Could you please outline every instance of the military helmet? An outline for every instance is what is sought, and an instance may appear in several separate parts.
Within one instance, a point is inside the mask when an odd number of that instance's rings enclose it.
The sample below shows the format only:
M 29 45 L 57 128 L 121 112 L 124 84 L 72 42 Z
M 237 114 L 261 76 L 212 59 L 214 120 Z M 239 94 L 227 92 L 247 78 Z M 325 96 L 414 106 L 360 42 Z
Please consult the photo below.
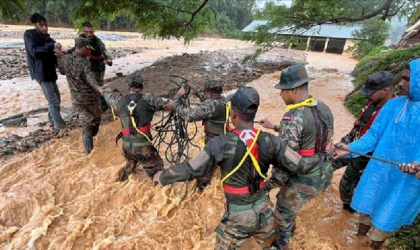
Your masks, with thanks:
M 213 93 L 222 93 L 223 91 L 223 82 L 220 80 L 207 80 L 204 86 L 204 91 L 207 91 Z
M 296 65 L 294 65 L 287 68 L 282 71 L 280 81 L 279 83 L 275 85 L 275 88 L 278 89 L 287 90 L 291 89 L 296 88 L 303 85 L 311 80 L 315 79 L 313 78 L 308 76 L 307 72 L 304 65 L 300 64 Z
M 140 71 L 137 70 L 129 76 L 128 77 L 128 85 L 133 88 L 143 88 L 144 81 L 141 75 L 140 76 Z

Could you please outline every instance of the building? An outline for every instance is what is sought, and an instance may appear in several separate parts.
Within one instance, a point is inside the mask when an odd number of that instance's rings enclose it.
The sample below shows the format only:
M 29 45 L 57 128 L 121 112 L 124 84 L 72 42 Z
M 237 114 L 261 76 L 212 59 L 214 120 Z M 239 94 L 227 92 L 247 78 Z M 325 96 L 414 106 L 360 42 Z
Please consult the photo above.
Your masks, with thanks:
M 340 26 L 332 24 L 324 24 L 320 26 L 314 27 L 303 33 L 299 35 L 294 35 L 290 32 L 279 31 L 279 32 L 274 29 L 269 32 L 281 36 L 291 36 L 299 41 L 298 43 L 293 45 L 301 49 L 305 49 L 309 51 L 317 51 L 327 53 L 347 54 L 350 55 L 352 54 L 348 51 L 349 47 L 354 45 L 355 37 L 352 35 L 355 30 L 361 29 L 359 25 L 347 26 Z M 266 20 L 255 20 L 241 31 L 246 32 L 256 32 L 256 29 L 258 26 L 267 24 L 269 22 Z

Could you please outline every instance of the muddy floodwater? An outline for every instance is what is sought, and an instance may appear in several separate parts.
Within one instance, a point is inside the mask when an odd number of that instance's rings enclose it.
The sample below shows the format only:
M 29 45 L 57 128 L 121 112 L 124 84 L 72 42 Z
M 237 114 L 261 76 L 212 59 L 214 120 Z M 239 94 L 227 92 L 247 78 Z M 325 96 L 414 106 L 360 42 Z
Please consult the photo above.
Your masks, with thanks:
M 120 128 L 119 122 L 111 122 L 102 126 L 98 135 L 94 140 L 95 147 L 90 156 L 85 155 L 81 139 L 81 129 L 71 130 L 69 136 L 49 141 L 29 153 L 21 153 L 0 162 L 0 249 L 64 249 L 174 249 L 213 249 L 215 238 L 214 229 L 220 220 L 225 202 L 218 172 L 208 188 L 201 194 L 193 191 L 194 181 L 187 185 L 180 183 L 165 187 L 153 187 L 152 182 L 145 173 L 130 177 L 129 181 L 122 183 L 116 182 L 125 164 L 120 148 L 116 147 L 114 139 Z M 366 239 L 356 237 L 356 225 L 357 215 L 343 212 L 339 198 L 338 185 L 343 169 L 335 173 L 332 185 L 322 194 L 304 206 L 297 219 L 296 233 L 290 244 L 291 249 L 368 249 Z M 329 105 L 335 117 L 335 142 L 351 129 L 354 118 L 343 105 L 344 96 L 353 89 L 349 75 L 356 62 L 350 58 L 332 54 L 314 53 L 304 53 L 277 49 L 264 56 L 269 57 L 306 59 L 309 74 L 317 79 L 310 83 L 310 91 L 313 96 Z M 165 57 L 185 53 L 198 53 L 202 50 L 252 49 L 251 44 L 233 40 L 203 38 L 186 47 L 179 41 L 131 40 L 119 42 L 108 42 L 110 46 L 142 46 L 150 49 L 130 57 L 115 60 L 113 68 L 108 66 L 106 76 L 111 78 L 117 72 L 129 73 L 149 65 Z M 30 109 L 47 106 L 37 83 L 23 77 L 0 82 L 0 118 Z M 278 93 L 273 87 L 279 80 L 279 72 L 265 74 L 248 84 L 259 91 L 262 102 L 256 119 L 268 118 L 277 124 L 284 113 L 285 106 Z M 60 76 L 58 81 L 64 106 L 69 107 L 71 103 L 65 78 Z M 23 128 L 0 128 L 0 137 L 16 133 L 24 134 L 36 129 L 36 125 Z M 241 249 L 259 249 L 252 238 Z M 270 196 L 274 203 L 277 190 L 271 190 Z M 186 187 L 188 191 L 186 198 L 180 202 Z M 5 42 L 18 42 L 18 39 L 5 39 Z M 45 113 L 35 119 L 45 120 Z

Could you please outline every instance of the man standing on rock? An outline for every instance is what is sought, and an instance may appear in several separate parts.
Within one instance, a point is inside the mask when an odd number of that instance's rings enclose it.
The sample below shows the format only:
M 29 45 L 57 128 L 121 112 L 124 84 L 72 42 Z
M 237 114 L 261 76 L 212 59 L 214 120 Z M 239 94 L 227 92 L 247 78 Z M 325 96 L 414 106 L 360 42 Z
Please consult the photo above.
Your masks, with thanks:
M 93 25 L 89 22 L 83 22 L 83 34 L 80 35 L 80 37 L 88 39 L 90 41 L 90 45 L 95 50 L 91 50 L 88 55 L 91 66 L 91 71 L 95 74 L 95 78 L 99 86 L 104 86 L 104 75 L 106 66 L 104 65 L 106 64 L 110 66 L 112 65 L 112 59 L 110 55 L 106 49 L 105 45 L 100 38 L 98 38 L 94 33 Z M 101 95 L 101 108 L 103 113 L 107 108 L 107 104 Z M 68 53 L 72 53 L 75 48 L 68 50 Z
M 143 86 L 143 80 L 138 70 L 128 77 L 128 86 L 130 93 L 125 96 L 113 93 L 110 89 L 103 90 L 101 87 L 100 91 L 113 110 L 118 113 L 122 129 L 116 140 L 122 138 L 123 142 L 123 154 L 126 159 L 126 166 L 118 181 L 122 182 L 128 179 L 131 174 L 137 172 L 138 163 L 141 163 L 147 174 L 151 179 L 158 171 L 163 169 L 163 161 L 157 150 L 153 145 L 152 140 L 152 136 L 150 132 L 153 116 L 156 111 L 165 109 L 172 110 L 172 103 L 167 104 L 167 100 L 156 97 L 150 93 L 142 94 Z
M 222 179 L 221 184 L 225 193 L 226 202 L 225 206 L 226 210 L 219 225 L 215 230 L 217 234 L 215 250 L 239 249 L 247 239 L 253 236 L 262 249 L 278 249 L 272 245 L 276 237 L 273 227 L 273 219 L 272 204 L 264 187 L 267 173 L 271 163 L 274 168 L 284 169 L 295 173 L 304 174 L 312 172 L 320 167 L 320 163 L 326 160 L 329 154 L 324 151 L 314 154 L 310 157 L 303 158 L 286 146 L 281 139 L 273 135 L 254 128 L 254 120 L 260 101 L 258 92 L 253 87 L 244 87 L 237 90 L 231 99 L 230 116 L 235 129 L 227 134 L 219 136 L 209 141 L 202 151 L 190 161 L 157 173 L 154 178 L 154 182 L 165 186 L 177 182 L 181 182 L 207 175 L 215 170 L 220 165 Z
M 369 100 L 362 110 L 354 124 L 354 126 L 350 133 L 345 136 L 341 139 L 342 143 L 348 144 L 362 137 L 370 127 L 381 109 L 387 101 L 395 97 L 393 94 L 393 86 L 394 78 L 393 74 L 387 71 L 380 71 L 369 76 L 365 83 L 364 88 L 360 90 L 360 94 L 367 97 Z M 359 181 L 361 176 L 370 159 L 362 156 L 361 157 L 351 158 L 341 179 L 339 184 L 340 196 L 343 203 L 343 208 L 351 212 L 355 212 L 350 206 L 355 188 Z M 343 164 L 334 164 L 334 168 L 336 169 L 340 168 Z M 373 153 L 369 153 L 370 156 Z
M 57 59 L 54 52 L 58 52 L 61 48 L 61 44 L 54 41 L 48 33 L 48 24 L 45 18 L 36 12 L 29 18 L 35 28 L 25 31 L 24 36 L 25 47 L 27 56 L 27 62 L 30 72 L 31 78 L 36 80 L 40 85 L 44 95 L 48 103 L 48 117 L 50 125 L 54 127 L 54 132 L 57 133 L 65 127 L 65 122 L 60 113 L 60 105 L 61 99 L 59 90 L 56 82 L 57 78 L 56 69 L 57 63 Z
M 226 134 L 229 130 L 229 108 L 227 100 L 222 96 L 223 88 L 223 82 L 219 80 L 208 80 L 204 86 L 204 96 L 199 95 L 201 100 L 205 100 L 200 106 L 195 108 L 187 107 L 182 102 L 181 98 L 185 93 L 185 89 L 181 87 L 174 99 L 174 108 L 181 118 L 188 122 L 203 121 L 203 124 L 205 136 L 203 144 L 207 144 L 210 140 L 220 135 Z M 213 173 L 209 173 L 209 175 L 197 179 L 197 186 L 201 192 L 206 186 L 210 183 Z
M 324 152 L 325 148 L 332 138 L 333 134 L 333 116 L 328 106 L 310 96 L 308 89 L 308 85 L 309 81 L 314 79 L 308 76 L 304 65 L 294 65 L 283 70 L 280 81 L 274 88 L 281 89 L 280 95 L 287 106 L 286 113 L 283 117 L 280 125 L 274 125 L 265 118 L 260 123 L 263 127 L 273 129 L 278 132 L 281 139 L 291 148 L 303 157 L 311 156 L 317 153 Z M 293 233 L 294 224 L 298 213 L 304 204 L 325 190 L 331 183 L 333 172 L 332 165 L 325 161 L 320 164 L 321 168 L 308 174 L 299 174 L 291 173 L 286 183 L 281 187 L 277 196 L 277 200 L 276 209 L 274 213 L 276 230 L 278 238 L 277 244 L 280 249 L 288 249 L 287 244 Z M 269 183 L 283 184 L 282 175 L 279 176 L 277 172 L 273 170 L 273 180 Z
M 90 154 L 93 148 L 93 138 L 98 133 L 101 119 L 100 100 L 99 87 L 94 74 L 91 70 L 90 64 L 87 58 L 90 52 L 89 51 L 93 49 L 90 45 L 90 41 L 85 38 L 75 38 L 75 50 L 70 54 L 59 57 L 58 62 L 59 69 L 61 74 L 65 74 L 68 82 L 71 94 L 73 112 L 77 114 L 79 118 L 83 128 L 82 136 L 83 142 L 85 148 L 86 154 Z

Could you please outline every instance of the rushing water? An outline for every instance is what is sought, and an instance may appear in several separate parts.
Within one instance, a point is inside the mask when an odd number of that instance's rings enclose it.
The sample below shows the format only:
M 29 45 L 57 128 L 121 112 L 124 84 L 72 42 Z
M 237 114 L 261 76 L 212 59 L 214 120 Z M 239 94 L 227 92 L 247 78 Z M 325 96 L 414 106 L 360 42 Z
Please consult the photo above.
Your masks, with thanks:
M 152 182 L 145 173 L 135 176 L 131 176 L 128 182 L 120 183 L 116 181 L 125 164 L 120 147 L 116 147 L 114 139 L 120 128 L 117 121 L 103 126 L 94 141 L 95 147 L 90 156 L 85 156 L 80 129 L 71 131 L 69 137 L 53 140 L 42 145 L 39 149 L 12 159 L 0 167 L 0 249 L 175 249 L 213 249 L 215 238 L 214 229 L 219 222 L 223 211 L 224 197 L 220 184 L 220 175 L 218 172 L 212 183 L 202 194 L 193 192 L 194 181 L 189 184 L 187 197 L 182 203 L 180 200 L 186 186 L 180 183 L 175 184 L 171 187 L 153 187 Z M 292 249 L 368 249 L 366 239 L 355 237 L 357 216 L 342 211 L 338 193 L 338 183 L 343 171 L 336 172 L 332 185 L 321 195 L 304 206 L 298 217 L 296 234 L 290 244 Z M 344 57 L 329 54 L 329 61 L 325 62 L 325 55 L 310 53 L 307 58 L 309 62 L 309 73 L 317 79 L 310 84 L 310 90 L 313 95 L 328 104 L 333 111 L 335 118 L 336 141 L 350 130 L 353 118 L 342 104 L 342 100 L 351 87 L 349 72 L 354 65 L 354 61 Z M 273 122 L 278 122 L 281 118 L 285 106 L 273 86 L 279 79 L 279 73 L 263 76 L 250 84 L 258 89 L 262 100 L 257 119 L 269 117 Z M 10 89 L 11 97 L 3 96 L 2 100 L 9 108 L 22 109 L 19 103 L 31 107 L 29 103 L 23 101 L 28 97 L 42 99 L 39 93 L 26 93 L 24 97 L 13 91 L 18 89 L 21 85 Z M 259 249 L 252 238 L 242 249 Z M 27 81 L 23 86 L 37 88 L 36 83 Z M 9 114 L 10 110 L 0 108 L 0 114 Z M 277 190 L 273 190 L 270 195 L 274 202 Z M 68 96 L 64 96 L 65 105 L 69 104 Z

